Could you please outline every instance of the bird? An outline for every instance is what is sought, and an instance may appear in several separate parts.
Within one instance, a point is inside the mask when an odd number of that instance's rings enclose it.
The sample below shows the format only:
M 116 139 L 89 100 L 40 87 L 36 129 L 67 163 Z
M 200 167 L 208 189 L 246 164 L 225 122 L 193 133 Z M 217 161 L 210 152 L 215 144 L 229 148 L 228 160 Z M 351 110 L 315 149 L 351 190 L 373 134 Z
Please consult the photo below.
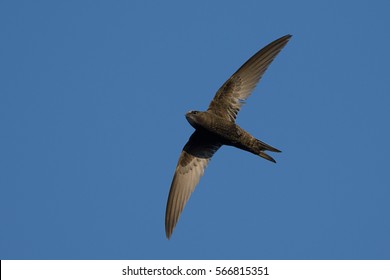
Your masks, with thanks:
M 281 151 L 255 138 L 249 133 L 236 124 L 236 118 L 239 111 L 248 98 L 267 69 L 274 59 L 289 41 L 292 36 L 288 34 L 270 43 L 256 53 L 248 60 L 219 88 L 206 111 L 190 111 L 185 114 L 186 119 L 195 130 L 181 151 L 172 181 L 167 201 L 165 217 L 165 227 L 166 237 L 170 239 L 174 229 L 185 206 L 195 188 L 199 182 L 202 175 L 210 160 L 220 147 L 224 145 L 231 146 L 247 151 L 275 163 L 276 161 L 264 151 L 277 152 Z

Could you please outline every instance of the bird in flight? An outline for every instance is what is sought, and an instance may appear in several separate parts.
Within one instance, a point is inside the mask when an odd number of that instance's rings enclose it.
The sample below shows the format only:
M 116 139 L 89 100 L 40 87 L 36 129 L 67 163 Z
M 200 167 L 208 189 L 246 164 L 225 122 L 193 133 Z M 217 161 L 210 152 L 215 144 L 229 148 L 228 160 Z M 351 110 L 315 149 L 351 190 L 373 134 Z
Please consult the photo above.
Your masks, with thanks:
M 273 162 L 276 162 L 272 157 L 265 153 L 265 151 L 280 152 L 279 150 L 257 139 L 236 124 L 235 120 L 240 109 L 255 87 L 273 60 L 288 42 L 292 35 L 286 35 L 269 44 L 263 48 L 254 55 L 246 62 L 223 84 L 217 92 L 206 111 L 190 111 L 185 114 L 186 118 L 191 125 L 195 130 L 184 147 L 179 158 L 172 182 L 166 207 L 165 226 L 166 235 L 169 240 L 171 236 L 174 228 L 185 205 L 200 179 L 209 161 L 215 152 L 223 145 L 233 146 L 252 153 Z

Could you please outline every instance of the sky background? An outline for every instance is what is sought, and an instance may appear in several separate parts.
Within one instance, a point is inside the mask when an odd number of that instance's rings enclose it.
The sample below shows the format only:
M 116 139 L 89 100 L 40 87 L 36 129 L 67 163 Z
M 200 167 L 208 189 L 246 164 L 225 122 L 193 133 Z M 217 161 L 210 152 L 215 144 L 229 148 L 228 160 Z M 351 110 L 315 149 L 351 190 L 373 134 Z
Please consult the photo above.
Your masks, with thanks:
M 389 81 L 390 45 L 390 1 L 45 1 L 0 1 L 0 259 L 390 259 L 390 85 Z M 190 109 L 205 110 L 219 87 L 252 55 L 267 44 L 286 34 L 293 34 L 292 38 L 270 67 L 238 116 L 237 123 L 258 138 L 283 151 L 273 155 L 278 164 L 230 147 L 224 147 L 216 153 L 186 207 L 170 241 L 165 238 L 164 219 L 166 202 L 175 167 L 182 148 L 193 130 L 183 115 Z

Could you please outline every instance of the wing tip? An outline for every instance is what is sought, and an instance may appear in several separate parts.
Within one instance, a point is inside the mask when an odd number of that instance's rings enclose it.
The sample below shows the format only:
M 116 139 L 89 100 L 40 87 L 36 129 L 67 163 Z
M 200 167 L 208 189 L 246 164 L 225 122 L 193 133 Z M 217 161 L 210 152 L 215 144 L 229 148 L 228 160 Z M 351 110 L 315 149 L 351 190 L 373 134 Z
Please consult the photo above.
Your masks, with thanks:
M 270 45 L 273 44 L 276 46 L 276 45 L 280 45 L 280 49 L 279 51 L 284 48 L 284 46 L 288 43 L 292 36 L 291 34 L 286 34 L 288 35 L 285 35 L 281 37 L 270 43 Z
M 284 41 L 286 40 L 286 41 L 290 40 L 293 35 L 289 34 L 287 34 L 283 36 L 278 39 Z

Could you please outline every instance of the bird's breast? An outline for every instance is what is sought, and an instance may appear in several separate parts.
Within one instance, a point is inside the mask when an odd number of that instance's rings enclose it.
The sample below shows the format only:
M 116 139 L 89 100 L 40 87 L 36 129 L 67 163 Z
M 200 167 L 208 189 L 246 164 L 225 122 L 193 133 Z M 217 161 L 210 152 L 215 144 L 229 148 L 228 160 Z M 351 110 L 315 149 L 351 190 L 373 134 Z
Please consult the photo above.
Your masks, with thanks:
M 237 127 L 238 126 L 234 123 L 218 116 L 215 116 L 210 114 L 201 124 L 202 128 L 214 134 L 223 139 L 230 141 L 235 139 L 239 137 Z

